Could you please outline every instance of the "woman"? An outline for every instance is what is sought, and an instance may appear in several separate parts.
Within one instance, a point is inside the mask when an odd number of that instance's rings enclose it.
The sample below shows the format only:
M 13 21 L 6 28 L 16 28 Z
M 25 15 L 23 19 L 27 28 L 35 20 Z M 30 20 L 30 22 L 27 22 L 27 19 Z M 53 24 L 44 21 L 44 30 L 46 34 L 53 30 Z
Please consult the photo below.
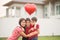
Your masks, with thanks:
M 27 35 L 24 33 L 24 28 L 22 27 L 25 27 L 26 23 L 24 18 L 21 18 L 19 21 L 19 25 L 21 26 L 17 26 L 12 33 L 13 34 L 9 37 L 8 38 L 7 40 L 19 40 L 17 39 L 21 36 L 26 37 L 30 37 L 38 33 L 37 31 L 31 33 Z

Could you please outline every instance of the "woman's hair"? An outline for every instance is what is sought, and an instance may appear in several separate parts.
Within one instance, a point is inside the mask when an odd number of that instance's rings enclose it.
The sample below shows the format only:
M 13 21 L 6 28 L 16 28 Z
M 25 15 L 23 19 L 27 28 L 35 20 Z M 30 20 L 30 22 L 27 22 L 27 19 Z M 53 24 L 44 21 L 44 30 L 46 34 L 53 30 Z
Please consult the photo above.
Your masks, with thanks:
M 37 22 L 37 18 L 36 17 L 32 17 L 31 20 Z
M 27 21 L 23 18 L 20 18 L 19 21 L 19 25 L 22 26 L 21 23 L 23 20 Z
M 26 21 L 30 21 L 30 18 L 26 18 Z

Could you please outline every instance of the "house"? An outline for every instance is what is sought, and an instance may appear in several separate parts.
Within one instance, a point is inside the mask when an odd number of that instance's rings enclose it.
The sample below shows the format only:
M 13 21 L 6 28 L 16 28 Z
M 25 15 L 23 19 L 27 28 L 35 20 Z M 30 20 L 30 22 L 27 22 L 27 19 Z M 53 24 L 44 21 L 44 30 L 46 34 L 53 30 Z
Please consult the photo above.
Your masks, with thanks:
M 41 0 L 43 1 L 39 0 L 11 0 L 11 1 L 5 4 L 4 5 L 4 6 L 8 6 L 8 8 L 6 10 L 6 16 L 9 17 L 13 16 L 14 17 L 22 17 L 23 14 L 25 18 L 26 17 L 38 16 L 36 17 L 39 18 L 60 18 L 60 0 Z M 36 4 L 37 8 L 37 11 L 35 12 L 30 16 L 29 16 L 25 10 L 24 9 L 24 5 L 28 3 L 31 3 Z

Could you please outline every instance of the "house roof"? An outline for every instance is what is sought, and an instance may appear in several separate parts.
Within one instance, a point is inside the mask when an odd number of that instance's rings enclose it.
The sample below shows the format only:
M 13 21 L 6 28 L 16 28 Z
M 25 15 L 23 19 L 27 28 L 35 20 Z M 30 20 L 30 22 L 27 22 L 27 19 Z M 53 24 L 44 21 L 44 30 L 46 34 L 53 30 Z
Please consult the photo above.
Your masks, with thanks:
M 27 3 L 31 3 L 38 4 L 42 4 L 43 5 L 45 3 L 41 2 L 44 0 L 11 0 L 11 1 L 3 5 L 4 6 L 8 6 L 15 3 L 24 3 L 22 4 Z
M 60 0 L 44 0 L 46 1 L 42 1 L 46 4 L 50 3 L 49 2 L 53 3 L 58 2 L 60 2 Z
M 48 1 L 53 2 L 60 1 L 60 0 L 45 0 L 46 2 L 50 2 Z

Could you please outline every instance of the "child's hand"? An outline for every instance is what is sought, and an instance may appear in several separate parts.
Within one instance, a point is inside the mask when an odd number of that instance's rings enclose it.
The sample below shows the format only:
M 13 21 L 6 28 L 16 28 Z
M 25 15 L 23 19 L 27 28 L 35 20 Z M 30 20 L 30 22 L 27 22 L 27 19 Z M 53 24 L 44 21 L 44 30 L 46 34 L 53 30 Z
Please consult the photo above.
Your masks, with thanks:
M 31 28 L 29 31 L 29 32 L 34 30 L 34 28 Z
M 34 28 L 29 29 L 32 30 L 34 30 Z

